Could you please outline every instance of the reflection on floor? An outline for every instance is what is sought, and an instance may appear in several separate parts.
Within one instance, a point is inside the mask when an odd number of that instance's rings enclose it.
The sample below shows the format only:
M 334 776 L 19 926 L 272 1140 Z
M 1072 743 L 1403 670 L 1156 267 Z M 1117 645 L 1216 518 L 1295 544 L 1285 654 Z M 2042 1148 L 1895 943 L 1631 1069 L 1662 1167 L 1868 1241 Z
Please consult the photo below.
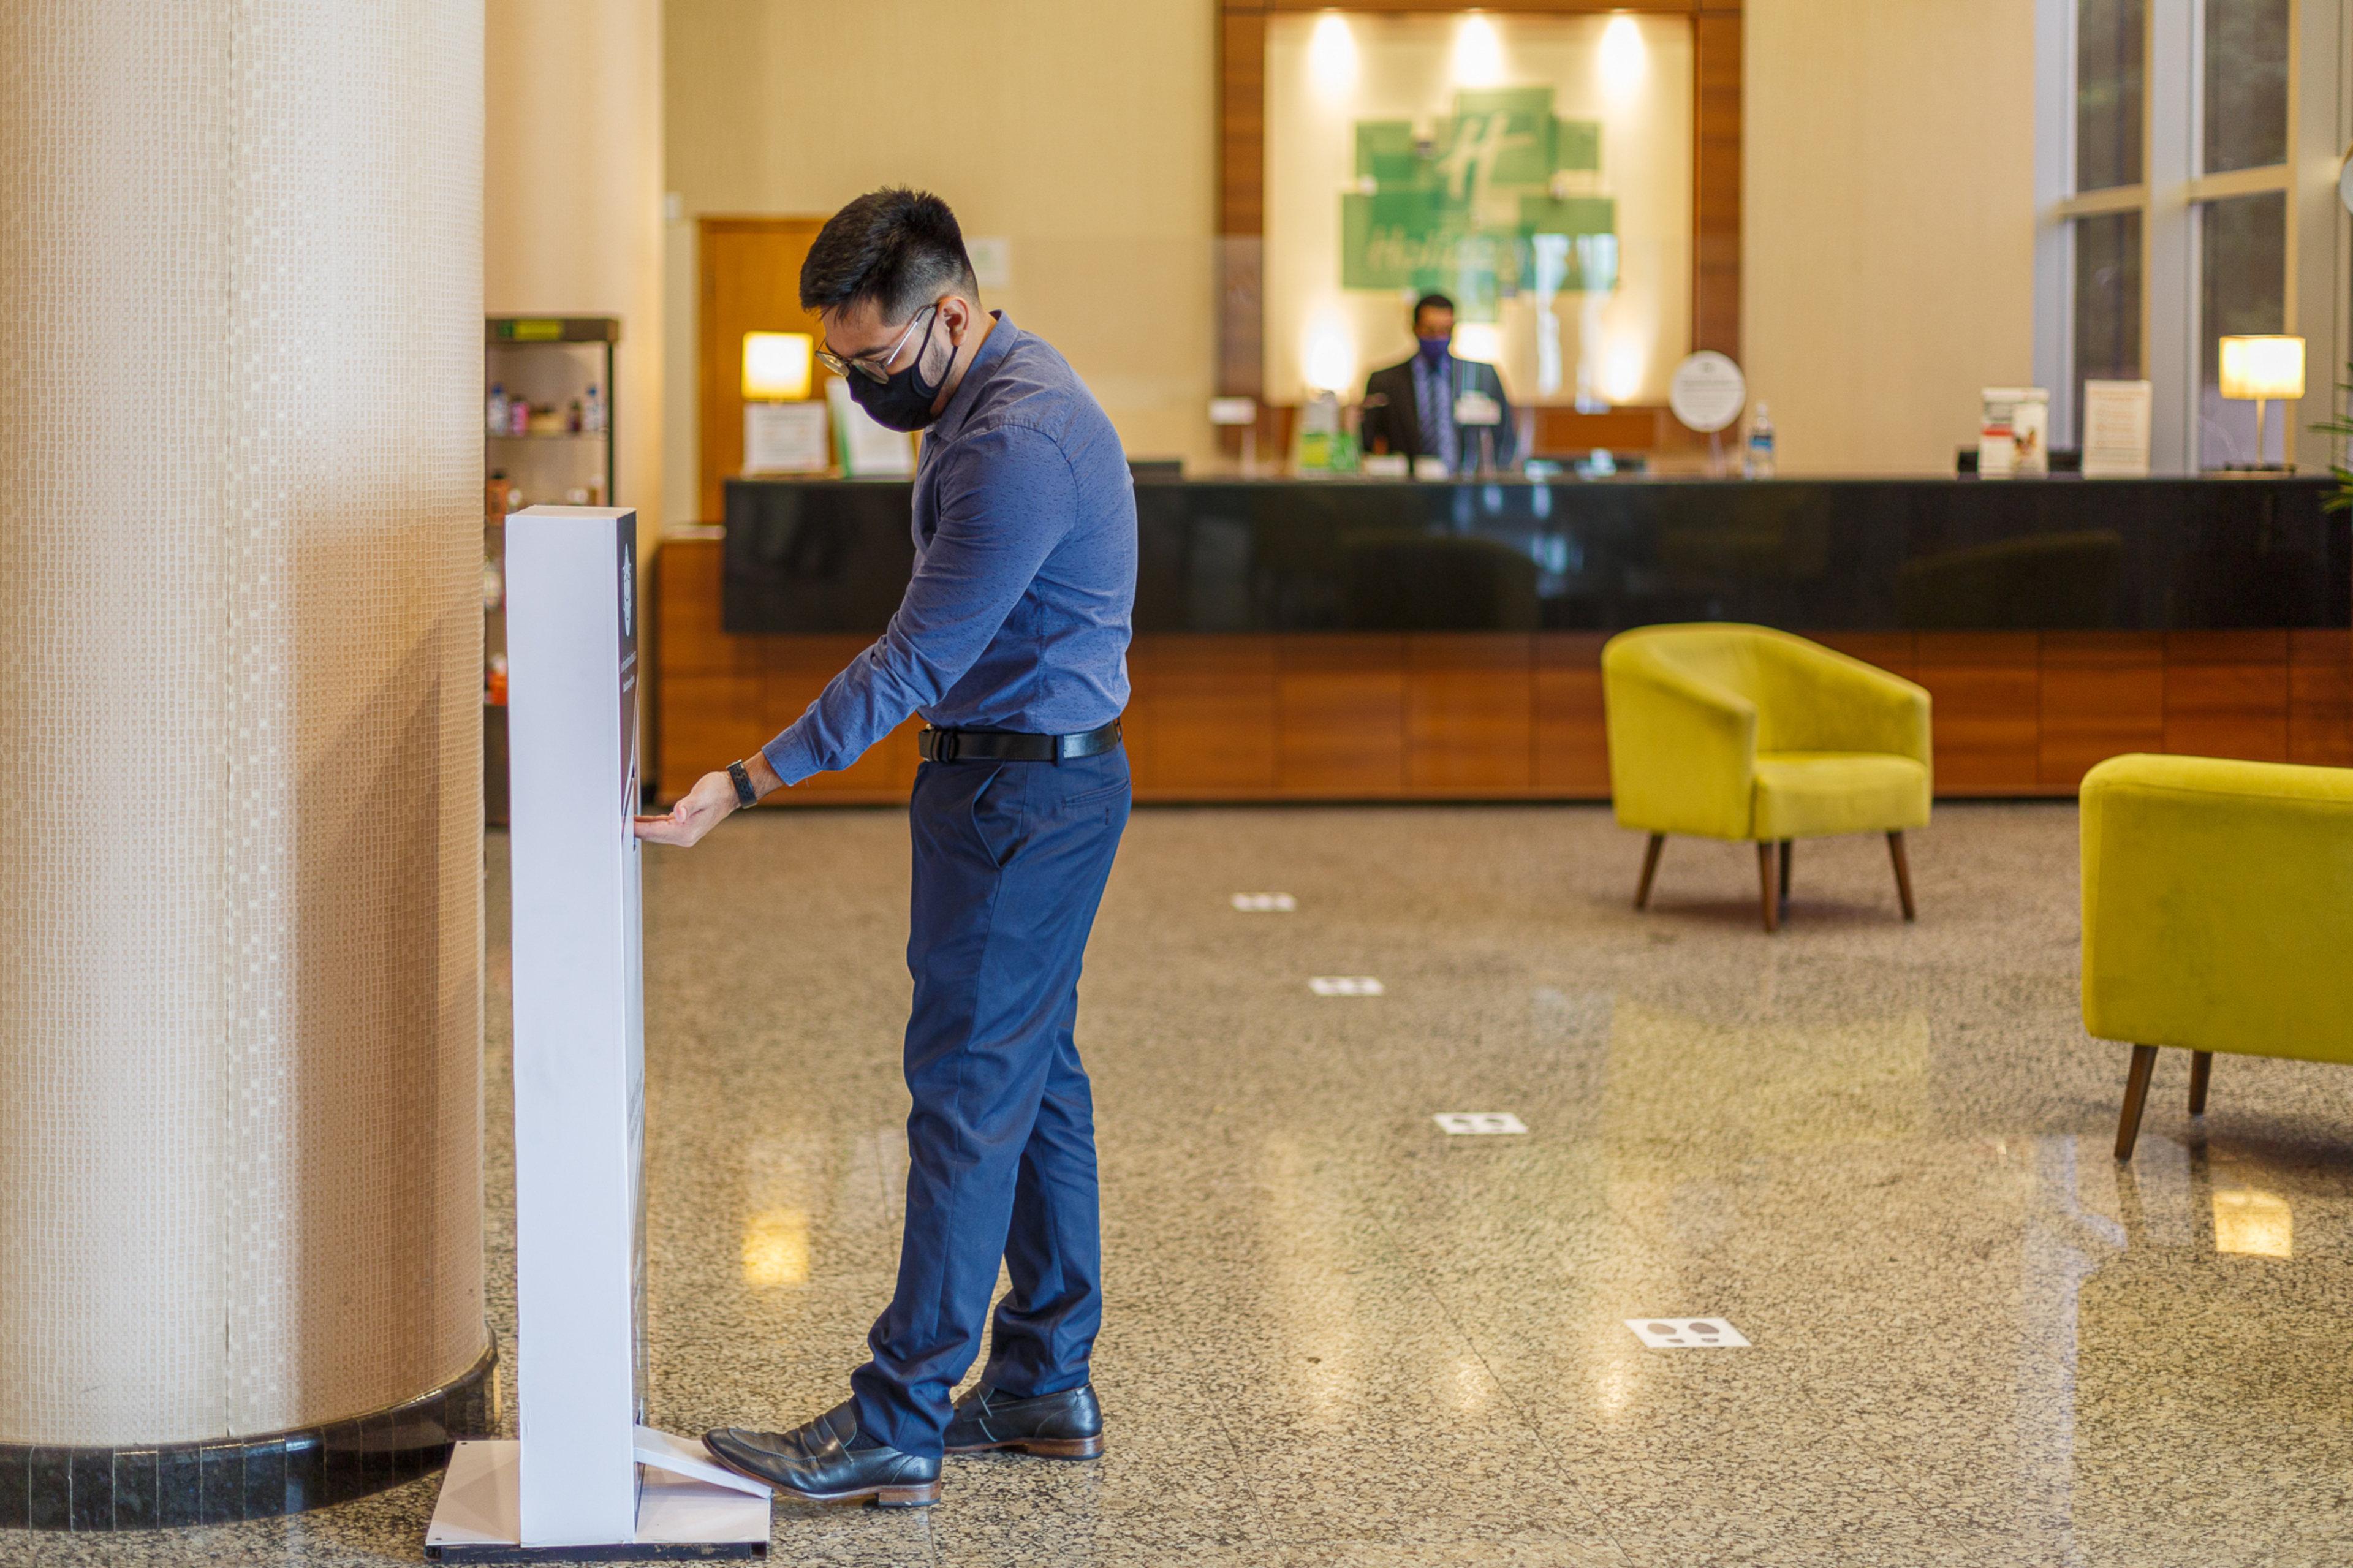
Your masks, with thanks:
M 926 1512 L 777 1510 L 774 1554 L 788 1563 L 1010 1564 L 2327 1564 L 2351 1558 L 2353 1119 L 2343 1069 L 2224 1058 L 2203 1131 L 2182 1114 L 2186 1060 L 2163 1062 L 2137 1164 L 2120 1173 L 2107 1153 L 2126 1052 L 2083 1037 L 2076 1016 L 2073 810 L 2024 805 L 1947 808 L 1913 846 L 1922 917 L 1903 926 L 1877 839 L 1800 846 L 1793 920 L 1778 939 L 1756 929 L 1752 857 L 1735 846 L 1671 843 L 1650 914 L 1628 908 L 1642 844 L 1594 809 L 1149 811 L 1136 816 L 1092 952 L 1082 1026 L 1104 1139 L 1110 1313 L 1097 1357 L 1111 1454 L 1092 1467 L 1016 1459 L 953 1461 L 944 1503 Z M 765 814 L 649 867 L 649 1152 L 656 1416 L 670 1428 L 797 1422 L 836 1401 L 892 1279 L 903 1148 L 895 1044 L 905 1000 L 903 820 L 883 813 Z M 0 1560 L 41 1562 L 416 1561 L 434 1482 L 292 1522 L 126 1539 L 0 1537 Z M 1645 1351 L 1625 1318 L 1723 1316 L 1754 1349 Z M 1439 1111 L 1512 1111 L 1525 1136 L 1447 1136 Z M 1377 976 L 1383 995 L 1317 996 L 1314 975 Z M 493 973 L 492 1118 L 497 1142 L 504 994 Z M 1238 892 L 1294 894 L 1295 911 L 1236 910 Z M 490 1201 L 503 1247 L 509 1208 L 502 1157 Z M 503 937 L 503 843 L 492 843 L 491 889 Z

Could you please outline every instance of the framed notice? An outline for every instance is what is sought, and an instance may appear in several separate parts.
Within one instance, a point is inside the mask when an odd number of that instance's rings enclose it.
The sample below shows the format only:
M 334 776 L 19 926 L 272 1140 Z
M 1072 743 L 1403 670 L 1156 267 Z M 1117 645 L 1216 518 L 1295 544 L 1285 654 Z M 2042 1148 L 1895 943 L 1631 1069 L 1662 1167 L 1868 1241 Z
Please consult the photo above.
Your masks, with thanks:
M 828 405 L 814 401 L 749 402 L 744 405 L 744 472 L 752 474 L 823 471 L 829 464 Z
M 2085 381 L 2082 412 L 2082 471 L 2085 478 L 2146 478 L 2149 472 L 2152 394 L 2149 381 Z

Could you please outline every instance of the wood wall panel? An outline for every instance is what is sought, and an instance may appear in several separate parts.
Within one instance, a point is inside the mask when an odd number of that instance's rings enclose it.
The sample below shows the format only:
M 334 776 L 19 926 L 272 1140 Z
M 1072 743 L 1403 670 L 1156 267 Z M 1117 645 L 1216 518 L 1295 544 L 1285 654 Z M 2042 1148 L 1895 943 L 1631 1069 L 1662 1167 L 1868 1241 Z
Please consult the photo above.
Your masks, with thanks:
M 1742 186 L 1743 175 L 1743 18 L 1736 11 L 1697 16 L 1694 22 L 1694 59 L 1693 348 L 1715 350 L 1739 360 L 1741 353 Z
M 1534 637 L 1504 633 L 1418 633 L 1407 635 L 1407 784 L 1413 791 L 1469 795 L 1525 794 L 1534 783 Z
M 2126 752 L 2164 751 L 2166 673 L 2164 641 L 2160 634 L 2104 633 L 2047 633 L 2041 635 L 2040 740 L 2039 784 L 2072 791 L 2089 769 L 2104 759 Z
M 2287 634 L 2284 631 L 2170 633 L 2166 637 L 2165 749 L 2173 753 L 2285 762 L 2288 747 Z
M 1219 16 L 1219 113 L 1218 229 L 1219 345 L 1216 385 L 1220 395 L 1260 396 L 1263 390 L 1263 315 L 1264 67 L 1266 16 L 1257 0 L 1223 0 Z M 1230 449 L 1240 450 L 1240 432 L 1233 432 Z
M 1276 638 L 1271 636 L 1160 636 L 1136 638 L 1128 660 L 1134 690 L 1128 725 L 1131 766 L 1138 789 L 1176 798 L 1238 791 L 1271 795 L 1276 787 Z
M 742 471 L 743 458 L 742 341 L 749 331 L 804 331 L 821 338 L 822 323 L 798 305 L 800 268 L 824 217 L 705 217 L 698 222 L 698 337 L 699 520 L 716 522 L 723 518 L 723 480 Z M 812 392 L 821 395 L 828 372 L 812 366 Z
M 2290 703 L 2289 753 L 2292 762 L 2316 765 L 2353 766 L 2353 635 L 2342 630 L 2294 632 L 2290 634 Z
M 1540 633 L 1535 639 L 1535 784 L 1546 794 L 1557 792 L 1575 798 L 1607 799 L 1610 794 L 1600 653 L 1608 636 L 1599 633 Z
M 1336 634 L 1285 636 L 1279 639 L 1277 784 L 1284 793 L 1329 797 L 1394 796 L 1405 785 L 1406 723 L 1405 647 L 1402 634 Z
M 1932 693 L 1935 777 L 1939 790 L 2000 795 L 2034 793 L 2039 784 L 2039 651 L 2036 633 L 1922 633 L 1917 636 L 1915 679 Z

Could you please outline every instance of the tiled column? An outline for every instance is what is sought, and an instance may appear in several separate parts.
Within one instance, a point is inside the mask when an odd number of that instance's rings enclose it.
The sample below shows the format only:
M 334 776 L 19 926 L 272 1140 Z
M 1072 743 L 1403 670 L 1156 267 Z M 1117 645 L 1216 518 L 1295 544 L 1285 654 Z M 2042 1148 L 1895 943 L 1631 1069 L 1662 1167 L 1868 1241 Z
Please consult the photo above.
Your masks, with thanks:
M 100 1529 L 269 1514 L 392 1482 L 432 1462 L 450 1426 L 479 1426 L 491 1358 L 482 1310 L 480 1038 L 480 0 L 21 0 L 0 9 L 0 744 L 10 803 L 0 814 L 0 1524 Z

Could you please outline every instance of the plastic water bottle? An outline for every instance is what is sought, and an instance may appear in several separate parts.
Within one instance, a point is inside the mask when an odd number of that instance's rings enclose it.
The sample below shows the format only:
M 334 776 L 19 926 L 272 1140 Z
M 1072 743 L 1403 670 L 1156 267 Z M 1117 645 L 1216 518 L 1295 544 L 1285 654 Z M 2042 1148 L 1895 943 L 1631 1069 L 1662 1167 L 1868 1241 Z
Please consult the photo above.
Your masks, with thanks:
M 1744 474 L 1746 479 L 1772 479 L 1775 474 L 1775 433 L 1767 405 L 1761 401 L 1757 405 L 1749 427 L 1744 462 Z
M 501 384 L 494 384 L 488 395 L 486 406 L 486 427 L 489 434 L 495 436 L 509 435 L 511 419 L 510 402 Z
M 605 430 L 607 416 L 603 398 L 596 384 L 591 384 L 587 388 L 583 405 L 582 430 L 587 433 L 599 433 Z

